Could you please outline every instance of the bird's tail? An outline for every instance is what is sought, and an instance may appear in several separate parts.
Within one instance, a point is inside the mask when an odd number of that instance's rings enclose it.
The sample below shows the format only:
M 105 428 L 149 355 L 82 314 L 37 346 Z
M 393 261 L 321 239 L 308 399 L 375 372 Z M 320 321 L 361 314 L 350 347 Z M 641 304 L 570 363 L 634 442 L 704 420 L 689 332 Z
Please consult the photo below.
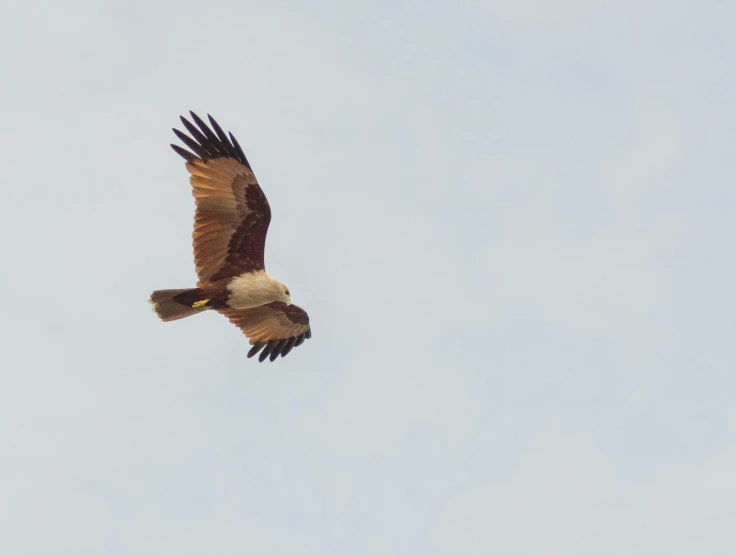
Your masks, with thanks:
M 194 289 L 171 289 L 154 291 L 151 295 L 149 300 L 160 319 L 164 321 L 172 321 L 187 317 L 198 313 L 210 308 L 206 304 L 211 300 L 207 299 L 202 299 L 202 291 L 194 287 Z

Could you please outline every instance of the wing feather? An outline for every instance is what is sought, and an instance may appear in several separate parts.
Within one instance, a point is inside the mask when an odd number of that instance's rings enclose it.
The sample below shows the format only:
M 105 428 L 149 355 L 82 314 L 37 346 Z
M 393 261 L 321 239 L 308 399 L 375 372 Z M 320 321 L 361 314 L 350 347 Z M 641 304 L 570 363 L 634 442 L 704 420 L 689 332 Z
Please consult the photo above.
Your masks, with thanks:
M 262 306 L 244 310 L 222 309 L 218 311 L 224 315 L 246 335 L 250 340 L 252 347 L 248 353 L 249 358 L 254 356 L 260 352 L 259 361 L 264 361 L 267 357 L 273 362 L 279 355 L 285 357 L 293 348 L 298 346 L 311 336 L 311 330 L 307 313 L 299 307 L 279 302 L 273 302 Z
M 172 144 L 172 149 L 185 159 L 196 207 L 193 235 L 194 259 L 200 285 L 219 280 L 265 269 L 264 258 L 265 242 L 271 215 L 269 204 L 255 177 L 242 149 L 232 134 L 228 137 L 213 117 L 208 116 L 212 129 L 200 118 L 190 111 L 196 126 L 181 116 L 182 122 L 190 136 L 174 128 L 174 133 L 190 150 Z
M 219 140 L 212 131 L 206 124 L 203 120 L 192 111 L 190 111 L 190 115 L 199 128 L 203 132 L 210 142 L 213 145 L 217 148 L 219 148 Z M 226 154 L 223 150 L 221 154 Z
M 217 136 L 219 139 L 219 145 L 224 149 L 228 156 L 233 158 L 237 158 L 237 154 L 228 139 L 227 136 L 223 130 L 210 114 L 208 114 L 208 119 Z

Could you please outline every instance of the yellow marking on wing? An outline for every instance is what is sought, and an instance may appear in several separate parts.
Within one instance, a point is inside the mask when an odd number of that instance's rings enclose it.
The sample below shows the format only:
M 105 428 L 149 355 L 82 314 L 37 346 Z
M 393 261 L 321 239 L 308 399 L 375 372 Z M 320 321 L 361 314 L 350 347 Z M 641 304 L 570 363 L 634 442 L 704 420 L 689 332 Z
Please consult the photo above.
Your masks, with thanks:
M 205 308 L 210 299 L 207 299 L 203 300 L 197 301 L 192 304 L 192 308 L 199 310 L 201 310 Z

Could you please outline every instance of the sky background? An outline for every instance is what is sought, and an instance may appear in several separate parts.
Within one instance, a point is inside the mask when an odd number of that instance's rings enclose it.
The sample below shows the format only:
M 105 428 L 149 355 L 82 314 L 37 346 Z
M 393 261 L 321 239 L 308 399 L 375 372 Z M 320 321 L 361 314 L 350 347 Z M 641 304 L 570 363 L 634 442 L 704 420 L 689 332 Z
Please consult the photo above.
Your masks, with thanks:
M 726 2 L 535 0 L 308 2 L 85 1 L 25 3 L 3 1 L 0 25 L 2 220 L 0 423 L 0 553 L 22 556 L 429 555 L 727 555 L 736 547 L 736 357 L 734 236 L 736 119 L 736 7 Z M 146 303 L 151 290 L 194 285 L 191 240 L 193 202 L 183 162 L 169 147 L 179 115 L 190 110 L 213 116 L 240 141 L 273 208 L 265 261 L 270 274 L 288 285 L 295 302 L 310 313 L 314 338 L 271 365 L 246 359 L 247 341 L 225 318 L 213 313 L 163 325 Z

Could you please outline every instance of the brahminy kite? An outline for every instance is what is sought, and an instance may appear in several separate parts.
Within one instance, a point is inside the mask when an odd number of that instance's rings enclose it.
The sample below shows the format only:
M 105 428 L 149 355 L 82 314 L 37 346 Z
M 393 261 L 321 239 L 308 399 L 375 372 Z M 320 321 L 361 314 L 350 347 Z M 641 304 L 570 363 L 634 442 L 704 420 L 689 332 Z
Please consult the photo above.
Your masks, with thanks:
M 194 259 L 198 279 L 197 288 L 158 290 L 153 292 L 149 301 L 162 321 L 172 321 L 212 309 L 224 315 L 250 339 L 249 359 L 260 351 L 259 361 L 282 357 L 311 337 L 308 314 L 302 309 L 292 304 L 289 289 L 266 273 L 264 262 L 265 241 L 271 217 L 270 206 L 239 143 L 232 134 L 227 135 L 213 118 L 208 115 L 211 128 L 194 113 L 190 112 L 194 125 L 182 116 L 181 121 L 191 137 L 174 128 L 174 133 L 190 150 L 171 144 L 173 150 L 185 159 L 196 207 L 193 237 Z

